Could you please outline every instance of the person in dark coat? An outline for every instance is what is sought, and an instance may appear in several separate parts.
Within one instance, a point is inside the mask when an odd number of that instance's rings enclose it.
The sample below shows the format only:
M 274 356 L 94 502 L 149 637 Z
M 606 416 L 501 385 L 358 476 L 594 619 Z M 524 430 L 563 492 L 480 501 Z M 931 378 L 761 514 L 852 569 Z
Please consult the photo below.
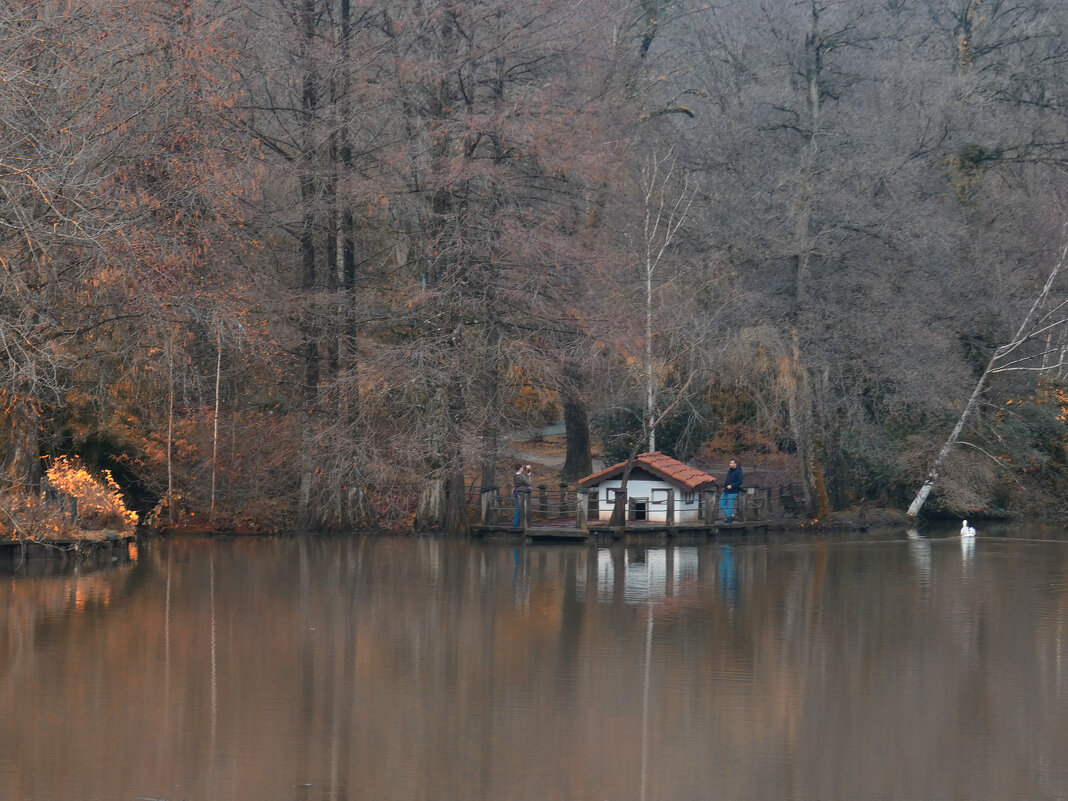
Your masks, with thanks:
M 729 467 L 723 483 L 723 489 L 719 503 L 723 518 L 726 523 L 733 523 L 735 504 L 744 480 L 743 472 L 737 461 L 733 459 L 729 463 Z

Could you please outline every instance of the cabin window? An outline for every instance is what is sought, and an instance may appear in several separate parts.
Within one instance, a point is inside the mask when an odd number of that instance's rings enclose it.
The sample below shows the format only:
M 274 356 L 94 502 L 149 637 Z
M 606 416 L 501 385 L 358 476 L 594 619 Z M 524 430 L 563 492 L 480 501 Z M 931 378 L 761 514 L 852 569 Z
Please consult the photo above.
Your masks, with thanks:
M 683 502 L 687 504 L 692 504 L 695 499 L 695 493 L 692 491 L 687 491 L 683 493 L 682 498 Z

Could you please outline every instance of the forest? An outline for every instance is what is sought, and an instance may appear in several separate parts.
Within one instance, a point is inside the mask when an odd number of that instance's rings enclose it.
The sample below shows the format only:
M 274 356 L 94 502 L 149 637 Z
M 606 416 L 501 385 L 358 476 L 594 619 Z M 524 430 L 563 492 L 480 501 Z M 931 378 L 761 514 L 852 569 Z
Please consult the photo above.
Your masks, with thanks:
M 674 0 L 11 0 L 0 9 L 0 442 L 6 496 L 38 492 L 47 466 L 67 456 L 112 473 L 133 507 L 171 521 L 188 514 L 300 530 L 388 528 L 464 533 L 471 494 L 509 480 L 505 445 L 515 433 L 564 420 L 568 478 L 587 474 L 595 442 L 607 457 L 655 449 L 689 460 L 712 445 L 737 454 L 780 454 L 797 465 L 809 514 L 820 515 L 863 501 L 905 509 L 924 486 L 923 514 L 1056 515 L 1068 512 L 1067 286 L 1061 273 L 1068 234 L 1068 5 L 1061 0 Z

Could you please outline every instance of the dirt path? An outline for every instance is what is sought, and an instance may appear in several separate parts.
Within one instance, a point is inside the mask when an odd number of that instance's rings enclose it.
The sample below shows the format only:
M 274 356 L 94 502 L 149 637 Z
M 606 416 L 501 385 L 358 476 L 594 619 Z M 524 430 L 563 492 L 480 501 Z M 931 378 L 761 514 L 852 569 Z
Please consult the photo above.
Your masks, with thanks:
M 541 468 L 541 478 L 551 482 L 564 465 L 566 453 L 565 428 L 561 422 L 540 429 L 516 434 L 506 439 L 506 457 L 510 466 L 516 462 L 528 463 Z M 796 467 L 788 457 L 769 458 L 756 455 L 741 456 L 740 460 L 745 476 L 745 484 L 749 486 L 776 488 L 796 483 L 798 478 Z M 690 463 L 718 478 L 725 476 L 730 456 L 724 454 L 710 459 L 694 459 Z M 595 473 L 607 466 L 603 460 L 594 456 L 592 469 Z
M 514 435 L 506 440 L 508 458 L 517 462 L 530 463 L 552 472 L 560 472 L 565 462 L 566 450 L 565 427 L 563 421 L 540 429 Z M 606 466 L 602 459 L 595 454 L 592 460 L 592 471 L 597 472 Z

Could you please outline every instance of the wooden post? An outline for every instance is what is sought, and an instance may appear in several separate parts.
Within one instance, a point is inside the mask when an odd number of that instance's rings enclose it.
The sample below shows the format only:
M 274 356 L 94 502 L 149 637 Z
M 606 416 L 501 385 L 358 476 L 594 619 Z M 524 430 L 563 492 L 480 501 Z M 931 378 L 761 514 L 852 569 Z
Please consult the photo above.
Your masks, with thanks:
M 576 494 L 576 528 L 582 531 L 588 531 L 588 502 L 589 490 L 582 488 L 578 488 Z
M 627 518 L 626 507 L 627 495 L 625 491 L 621 489 L 614 489 L 615 493 L 613 518 L 623 521 L 623 528 L 626 527 Z
M 708 489 L 703 492 L 705 502 L 704 505 L 704 523 L 711 524 L 716 520 L 717 508 L 716 504 L 717 498 L 717 489 Z
M 669 527 L 675 527 L 675 489 L 668 489 L 667 494 L 666 521 L 666 525 Z
M 531 489 L 526 487 L 520 487 L 516 494 L 516 498 L 519 511 L 519 528 L 525 531 L 530 525 L 530 509 Z
M 480 498 L 481 524 L 488 525 L 493 523 L 494 512 L 497 508 L 499 488 L 498 486 L 482 487 Z

